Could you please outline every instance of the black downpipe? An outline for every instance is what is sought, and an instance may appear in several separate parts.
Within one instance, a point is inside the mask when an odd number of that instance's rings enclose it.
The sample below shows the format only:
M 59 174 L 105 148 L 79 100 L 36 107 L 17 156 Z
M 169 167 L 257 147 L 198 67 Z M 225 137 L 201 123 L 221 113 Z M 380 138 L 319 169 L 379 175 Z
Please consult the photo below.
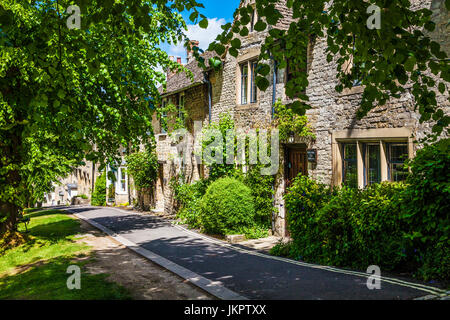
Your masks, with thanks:
M 207 83 L 208 87 L 208 99 L 209 117 L 209 123 L 211 123 L 212 111 L 212 88 L 208 73 L 207 71 L 204 71 L 204 81 Z

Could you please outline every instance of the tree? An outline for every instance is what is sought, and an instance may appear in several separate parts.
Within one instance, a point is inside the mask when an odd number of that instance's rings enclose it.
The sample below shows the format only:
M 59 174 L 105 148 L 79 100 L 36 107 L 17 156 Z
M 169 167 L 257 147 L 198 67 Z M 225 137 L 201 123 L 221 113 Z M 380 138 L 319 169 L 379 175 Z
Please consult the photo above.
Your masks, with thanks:
M 207 19 L 196 10 L 202 6 L 194 0 L 155 0 L 151 1 L 99 0 L 80 0 L 76 2 L 81 10 L 80 28 L 68 28 L 67 20 L 77 19 L 76 11 L 66 10 L 74 1 L 2 0 L 0 4 L 0 208 L 0 233 L 13 229 L 27 189 L 27 172 L 33 172 L 34 163 L 30 163 L 31 148 L 26 139 L 33 137 L 37 150 L 52 150 L 53 155 L 66 159 L 102 161 L 109 157 L 116 157 L 120 145 L 138 145 L 152 135 L 151 121 L 153 108 L 149 108 L 149 97 L 157 102 L 159 98 L 157 87 L 165 81 L 165 73 L 157 70 L 180 70 L 184 69 L 173 61 L 158 46 L 163 42 L 176 43 L 182 39 L 186 25 L 179 13 L 184 10 L 191 11 L 191 20 L 207 27 Z M 25 170 L 24 165 L 32 166 Z
M 144 151 L 132 153 L 126 156 L 127 170 L 129 174 L 133 179 L 134 184 L 138 191 L 138 197 L 139 205 L 142 209 L 145 207 L 143 195 L 146 193 L 152 196 L 157 178 L 159 165 L 157 155 L 155 154 L 153 145 L 145 147 Z
M 54 192 L 54 185 L 61 177 L 65 177 L 76 167 L 82 163 L 76 159 L 68 159 L 60 155 L 47 145 L 39 145 L 34 137 L 28 137 L 25 142 L 28 152 L 25 156 L 25 160 L 21 170 L 21 174 L 25 184 L 24 196 L 23 201 L 25 207 L 32 207 L 37 201 L 43 201 L 45 193 Z M 56 142 L 51 135 L 47 134 L 45 139 Z
M 420 112 L 420 121 L 434 120 L 433 132 L 435 138 L 446 129 L 449 134 L 450 117 L 437 105 L 436 92 L 431 89 L 437 85 L 439 92 L 448 95 L 450 76 L 449 61 L 437 42 L 431 40 L 428 33 L 435 29 L 435 25 L 431 20 L 431 11 L 425 8 L 417 10 L 412 9 L 410 1 L 406 0 L 383 1 L 379 0 L 307 0 L 256 0 L 256 9 L 259 19 L 253 28 L 257 31 L 267 31 L 268 35 L 264 41 L 259 58 L 256 81 L 259 89 L 266 90 L 270 84 L 266 77 L 271 70 L 267 62 L 270 58 L 276 62 L 279 68 L 286 68 L 288 62 L 297 67 L 292 69 L 293 77 L 286 85 L 286 96 L 301 98 L 289 106 L 297 113 L 304 114 L 309 107 L 308 97 L 304 92 L 308 85 L 306 70 L 306 52 L 309 42 L 318 37 L 325 37 L 327 45 L 327 60 L 336 62 L 337 76 L 341 83 L 335 87 L 339 93 L 345 88 L 351 88 L 355 80 L 359 80 L 364 87 L 361 105 L 357 114 L 358 118 L 362 118 L 377 105 L 383 105 L 392 97 L 399 97 L 408 90 L 406 85 L 412 83 L 411 93 L 414 97 L 416 109 Z M 235 10 L 235 22 L 223 26 L 224 31 L 209 48 L 221 56 L 227 52 L 236 57 L 241 46 L 240 36 L 246 36 L 254 7 L 250 3 Z M 380 28 L 368 28 L 368 22 L 379 12 L 381 19 Z M 277 25 L 283 17 L 292 22 L 286 31 Z M 285 3 L 291 11 L 279 10 L 277 2 Z M 349 70 L 342 66 L 352 61 L 353 68 Z M 445 0 L 446 9 L 450 11 L 450 0 Z
M 104 206 L 106 203 L 106 195 L 107 197 L 106 190 L 106 172 L 104 171 L 98 178 L 95 183 L 95 184 L 91 199 L 91 205 L 96 206 Z

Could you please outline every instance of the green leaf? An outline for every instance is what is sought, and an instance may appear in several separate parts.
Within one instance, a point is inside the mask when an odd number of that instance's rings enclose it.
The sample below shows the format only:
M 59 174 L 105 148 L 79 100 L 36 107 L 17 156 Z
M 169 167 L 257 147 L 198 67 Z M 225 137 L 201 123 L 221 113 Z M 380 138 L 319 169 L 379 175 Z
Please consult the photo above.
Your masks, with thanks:
M 260 90 L 264 91 L 270 86 L 270 82 L 264 77 L 258 76 L 256 78 L 256 82 L 257 86 Z
M 199 22 L 199 26 L 204 29 L 207 29 L 209 24 L 208 20 L 205 18 Z
M 254 28 L 256 32 L 257 31 L 260 32 L 265 30 L 267 26 L 267 24 L 261 20 L 260 20 L 255 24 Z
M 196 12 L 191 13 L 191 16 L 190 14 L 189 18 L 192 22 L 196 22 L 195 21 L 198 17 L 198 12 L 194 11 Z
M 57 95 L 62 101 L 65 97 L 65 92 L 63 90 L 59 89 L 57 93 Z
M 408 58 L 404 65 L 405 70 L 409 72 L 412 72 L 416 63 L 416 58 L 413 56 L 412 56 Z
M 240 39 L 236 38 L 232 40 L 231 43 L 232 47 L 238 49 L 242 48 L 241 47 L 241 43 Z
M 236 58 L 237 57 L 239 53 L 237 49 L 233 47 L 229 48 L 229 51 L 230 55 L 231 55 Z

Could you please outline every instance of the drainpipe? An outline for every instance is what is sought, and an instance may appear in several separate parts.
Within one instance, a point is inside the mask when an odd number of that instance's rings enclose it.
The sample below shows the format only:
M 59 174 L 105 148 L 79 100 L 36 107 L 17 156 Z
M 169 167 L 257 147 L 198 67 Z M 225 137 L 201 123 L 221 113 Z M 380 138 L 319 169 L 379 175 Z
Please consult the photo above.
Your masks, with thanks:
M 275 114 L 275 107 L 274 107 L 276 100 L 276 92 L 277 72 L 277 62 L 272 58 L 274 62 L 273 82 L 273 86 L 272 103 L 272 119 L 274 118 Z M 275 175 L 274 182 L 272 185 L 272 199 L 273 207 L 275 208 L 275 189 L 276 177 Z M 275 210 L 272 213 L 272 229 L 274 235 L 275 227 L 275 219 L 274 214 Z
M 209 123 L 211 123 L 212 111 L 212 87 L 211 83 L 209 79 L 209 76 L 207 71 L 205 71 L 203 72 L 204 76 L 204 81 L 207 83 L 208 87 L 208 99 L 209 117 Z
M 272 104 L 272 119 L 274 118 L 275 114 L 275 107 L 274 107 L 276 100 L 276 91 L 277 73 L 277 63 L 274 59 L 274 64 L 273 81 L 273 87 Z

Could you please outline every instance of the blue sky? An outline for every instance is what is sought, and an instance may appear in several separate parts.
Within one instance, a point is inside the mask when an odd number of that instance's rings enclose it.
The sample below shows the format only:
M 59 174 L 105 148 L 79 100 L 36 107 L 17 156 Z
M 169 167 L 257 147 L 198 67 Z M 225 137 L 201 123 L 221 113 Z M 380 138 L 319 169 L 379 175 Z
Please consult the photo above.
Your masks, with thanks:
M 189 19 L 189 13 L 184 13 L 183 16 L 188 26 L 187 36 L 191 39 L 200 41 L 199 47 L 205 50 L 211 42 L 215 39 L 218 34 L 222 32 L 221 25 L 222 25 L 233 20 L 233 14 L 240 2 L 240 0 L 202 0 L 197 2 L 204 4 L 205 8 L 201 8 L 198 10 L 208 18 L 209 24 L 208 29 L 202 29 L 197 25 L 192 24 Z M 163 45 L 162 48 L 170 55 L 177 57 L 181 57 L 183 63 L 186 63 L 186 54 L 185 49 L 182 44 L 181 45 L 175 46 Z

